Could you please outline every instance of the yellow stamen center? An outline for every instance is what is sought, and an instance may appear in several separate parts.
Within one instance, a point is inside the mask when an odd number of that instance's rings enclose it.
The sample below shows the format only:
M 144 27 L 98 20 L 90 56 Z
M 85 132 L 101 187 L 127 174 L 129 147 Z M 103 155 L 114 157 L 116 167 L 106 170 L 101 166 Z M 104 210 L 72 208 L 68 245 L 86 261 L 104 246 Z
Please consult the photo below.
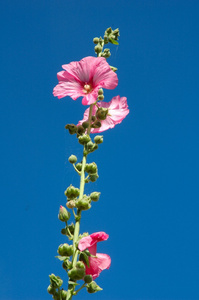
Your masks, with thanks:
M 86 83 L 84 86 L 84 91 L 87 93 L 89 93 L 92 89 L 91 85 L 90 85 Z

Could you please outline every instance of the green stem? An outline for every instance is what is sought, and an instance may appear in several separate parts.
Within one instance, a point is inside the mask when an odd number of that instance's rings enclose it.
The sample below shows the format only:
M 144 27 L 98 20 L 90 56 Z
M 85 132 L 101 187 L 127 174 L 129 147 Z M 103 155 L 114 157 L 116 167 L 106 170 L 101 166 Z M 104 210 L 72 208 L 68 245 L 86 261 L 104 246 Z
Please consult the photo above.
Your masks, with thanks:
M 75 227 L 74 231 L 73 244 L 73 252 L 72 263 L 72 267 L 74 267 L 76 266 L 78 254 L 77 243 L 79 235 L 80 227 L 81 214 L 81 210 L 78 209 L 77 211 Z M 80 190 L 79 199 L 81 199 L 82 198 L 84 194 L 85 180 L 85 170 L 87 154 L 84 147 L 83 155 L 82 166 L 80 181 Z M 89 126 L 87 132 L 88 135 L 90 135 L 91 125 L 92 111 L 94 103 L 90 105 L 89 116 L 89 120 L 88 118 Z M 73 295 L 71 291 L 70 293 L 68 289 L 67 298 L 66 300 L 71 300 Z

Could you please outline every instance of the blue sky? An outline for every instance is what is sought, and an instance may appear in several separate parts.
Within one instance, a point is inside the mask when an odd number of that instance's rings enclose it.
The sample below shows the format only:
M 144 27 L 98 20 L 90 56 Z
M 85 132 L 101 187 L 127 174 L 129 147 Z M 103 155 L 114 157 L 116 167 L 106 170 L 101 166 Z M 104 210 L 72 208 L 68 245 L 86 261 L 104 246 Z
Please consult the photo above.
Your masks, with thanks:
M 86 193 L 96 190 L 102 193 L 99 202 L 94 204 L 92 209 L 83 214 L 81 232 L 106 231 L 110 236 L 109 240 L 100 244 L 97 251 L 109 254 L 113 260 L 110 270 L 104 271 L 96 281 L 105 290 L 94 295 L 81 294 L 74 299 L 157 300 L 199 300 L 199 239 L 198 204 L 199 160 L 198 118 L 199 102 L 198 84 L 199 66 L 198 57 L 199 49 L 198 34 L 199 24 L 198 15 L 199 1 L 151 1 L 84 1 L 54 0 L 26 1 L 2 0 L 0 6 L 1 45 L 0 49 L 1 107 L 0 129 L 1 141 L 1 205 L 0 300 L 47 300 L 52 298 L 46 291 L 49 281 L 48 274 L 54 273 L 64 278 L 66 288 L 66 276 L 59 261 L 55 259 L 57 247 L 66 240 L 60 233 L 63 224 L 57 219 L 59 205 L 65 205 L 64 191 L 71 183 L 78 186 L 80 180 L 66 160 L 73 152 L 81 161 L 82 149 L 73 136 L 68 135 L 64 127 L 66 123 L 77 123 L 82 117 L 85 108 L 81 104 L 81 100 L 73 101 L 69 97 L 59 100 L 53 97 L 52 90 L 57 83 L 56 73 L 61 70 L 61 65 L 94 54 L 92 37 L 103 35 L 105 29 L 110 26 L 114 29 L 119 27 L 121 34 L 119 47 L 111 47 L 112 55 L 108 62 L 118 68 L 119 85 L 114 91 L 105 91 L 105 100 L 109 101 L 114 95 L 127 96 L 130 113 L 120 125 L 104 133 L 104 142 L 89 159 L 97 162 L 100 176 L 96 183 L 88 185 Z

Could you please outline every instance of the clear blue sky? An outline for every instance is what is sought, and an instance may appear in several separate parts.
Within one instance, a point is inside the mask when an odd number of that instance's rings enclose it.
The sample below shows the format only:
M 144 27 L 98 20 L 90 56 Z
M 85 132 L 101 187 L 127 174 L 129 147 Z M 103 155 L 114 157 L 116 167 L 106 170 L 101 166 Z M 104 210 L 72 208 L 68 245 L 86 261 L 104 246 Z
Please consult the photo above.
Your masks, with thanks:
M 194 0 L 184 1 L 171 0 L 93 1 L 50 0 L 30 1 L 1 0 L 0 9 L 1 45 L 0 49 L 1 109 L 0 137 L 1 169 L 0 173 L 1 191 L 1 201 L 0 300 L 47 300 L 52 298 L 46 291 L 50 272 L 65 277 L 60 263 L 55 257 L 58 245 L 65 241 L 60 232 L 62 225 L 57 216 L 60 204 L 65 205 L 64 191 L 70 183 L 78 185 L 80 180 L 67 162 L 68 156 L 74 153 L 81 159 L 82 149 L 73 136 L 69 136 L 64 127 L 66 123 L 77 123 L 82 117 L 84 109 L 80 100 L 74 101 L 68 97 L 60 100 L 53 97 L 52 90 L 57 83 L 56 73 L 61 70 L 61 65 L 94 54 L 92 38 L 101 35 L 107 27 L 120 28 L 121 35 L 119 47 L 111 47 L 113 53 L 108 63 L 118 67 L 119 85 L 114 91 L 105 91 L 106 102 L 117 94 L 128 97 L 130 113 L 120 125 L 104 133 L 104 142 L 98 151 L 89 157 L 98 164 L 100 178 L 96 183 L 88 185 L 87 193 L 96 190 L 102 193 L 100 201 L 89 211 L 83 214 L 81 231 L 106 231 L 110 236 L 109 240 L 100 244 L 97 251 L 109 254 L 113 260 L 110 270 L 104 271 L 96 281 L 105 290 L 94 295 L 81 294 L 74 299 L 139 300 L 199 300 L 199 188 L 199 140 L 198 136 L 199 122 L 199 94 L 198 90 L 199 66 L 198 58 L 199 50 L 198 34 L 199 30 L 199 2 Z

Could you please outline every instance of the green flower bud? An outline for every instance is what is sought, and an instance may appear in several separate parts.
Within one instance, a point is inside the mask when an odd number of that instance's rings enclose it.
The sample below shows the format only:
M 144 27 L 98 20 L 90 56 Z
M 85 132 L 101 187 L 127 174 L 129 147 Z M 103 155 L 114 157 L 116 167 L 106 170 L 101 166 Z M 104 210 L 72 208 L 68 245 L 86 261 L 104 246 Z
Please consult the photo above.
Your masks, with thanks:
M 70 160 L 68 161 L 72 164 L 76 163 L 77 159 L 78 158 L 74 155 L 71 155 L 68 160 Z
M 101 193 L 99 192 L 92 192 L 90 195 L 90 199 L 95 202 L 97 202 L 99 199 Z
M 82 279 L 85 275 L 85 268 L 86 267 L 82 268 L 75 267 L 73 268 L 69 271 L 68 270 L 68 275 L 70 279 L 74 280 L 74 281 Z
M 79 261 L 78 261 L 76 265 L 77 268 L 84 269 L 85 271 L 85 266 L 83 262 Z
M 82 125 L 85 129 L 89 127 L 89 122 L 83 122 Z
M 103 52 L 103 57 L 107 58 L 111 56 L 110 49 L 106 48 L 105 48 Z
M 85 275 L 84 278 L 85 283 L 91 283 L 92 281 L 92 276 L 90 275 Z
M 90 142 L 87 143 L 87 149 L 90 150 L 93 148 L 94 144 L 91 140 Z
M 98 98 L 99 101 L 103 101 L 104 99 L 104 95 L 99 95 Z
M 96 174 L 92 174 L 94 175 L 90 175 L 89 178 L 91 182 L 95 182 L 98 178 L 99 176 Z
M 95 46 L 94 49 L 96 53 L 100 53 L 102 50 L 102 46 L 100 46 L 99 44 Z
M 62 283 L 63 285 L 63 281 L 59 276 L 55 276 L 54 274 L 51 274 L 50 276 L 49 274 L 51 286 L 54 288 L 58 288 L 61 287 Z
M 75 225 L 72 223 L 66 227 L 68 228 L 68 229 L 73 236 L 74 233 Z
M 83 134 L 85 132 L 85 128 L 81 125 L 77 126 L 77 134 L 78 136 Z
M 110 27 L 108 28 L 107 28 L 105 32 L 109 35 L 112 31 L 112 28 Z
M 99 40 L 99 38 L 95 37 L 93 40 L 94 45 L 95 44 L 98 44 Z
M 95 281 L 93 281 L 87 285 L 87 291 L 90 293 L 94 293 L 102 290 L 102 288 L 101 288 L 97 285 Z
M 61 206 L 60 207 L 58 217 L 60 221 L 67 222 L 70 218 L 70 214 L 66 209 L 65 207 Z
M 106 108 L 101 107 L 99 108 L 98 109 L 96 113 L 96 115 L 97 119 L 101 120 L 105 120 L 107 116 L 108 112 L 108 109 Z
M 94 141 L 96 144 L 100 144 L 103 143 L 103 136 L 98 135 L 94 137 Z
M 73 253 L 73 246 L 71 245 L 69 245 L 66 243 L 62 244 L 61 244 L 58 249 L 58 254 L 62 256 L 71 256 Z
M 91 139 L 89 135 L 85 134 L 84 134 L 80 136 L 79 137 L 78 139 L 80 144 L 84 145 L 88 143 Z
M 75 134 L 77 131 L 77 126 L 74 124 L 68 124 L 64 127 L 67 129 L 68 129 L 70 134 Z
M 78 197 L 79 195 L 79 191 L 80 193 L 79 189 L 74 187 L 75 186 L 70 185 L 66 190 L 64 193 L 66 197 L 67 195 L 68 200 L 72 200 Z
M 58 292 L 56 292 L 53 298 L 55 300 L 60 300 L 60 293 Z
M 98 91 L 98 95 L 103 95 L 103 89 L 101 87 Z
M 94 163 L 86 164 L 85 169 L 85 171 L 89 174 L 95 174 L 97 171 L 97 167 L 96 163 L 92 162 Z
M 77 170 L 80 171 L 82 170 L 82 163 L 77 163 L 76 166 Z
M 62 263 L 62 267 L 67 271 L 67 270 L 72 268 L 72 262 L 68 260 L 66 260 Z
M 56 293 L 56 289 L 50 285 L 49 285 L 47 289 L 48 293 L 52 295 L 54 295 Z
M 105 34 L 104 36 L 104 44 L 108 44 L 109 40 L 107 36 Z
M 101 122 L 98 120 L 97 120 L 90 126 L 93 128 L 100 128 L 101 126 Z
M 76 205 L 76 204 L 75 200 L 71 200 L 66 203 L 67 208 L 72 209 L 77 206 Z
M 76 202 L 76 207 L 81 210 L 87 210 L 91 208 L 90 201 L 89 203 L 89 199 L 85 194 L 82 199 L 78 199 Z

